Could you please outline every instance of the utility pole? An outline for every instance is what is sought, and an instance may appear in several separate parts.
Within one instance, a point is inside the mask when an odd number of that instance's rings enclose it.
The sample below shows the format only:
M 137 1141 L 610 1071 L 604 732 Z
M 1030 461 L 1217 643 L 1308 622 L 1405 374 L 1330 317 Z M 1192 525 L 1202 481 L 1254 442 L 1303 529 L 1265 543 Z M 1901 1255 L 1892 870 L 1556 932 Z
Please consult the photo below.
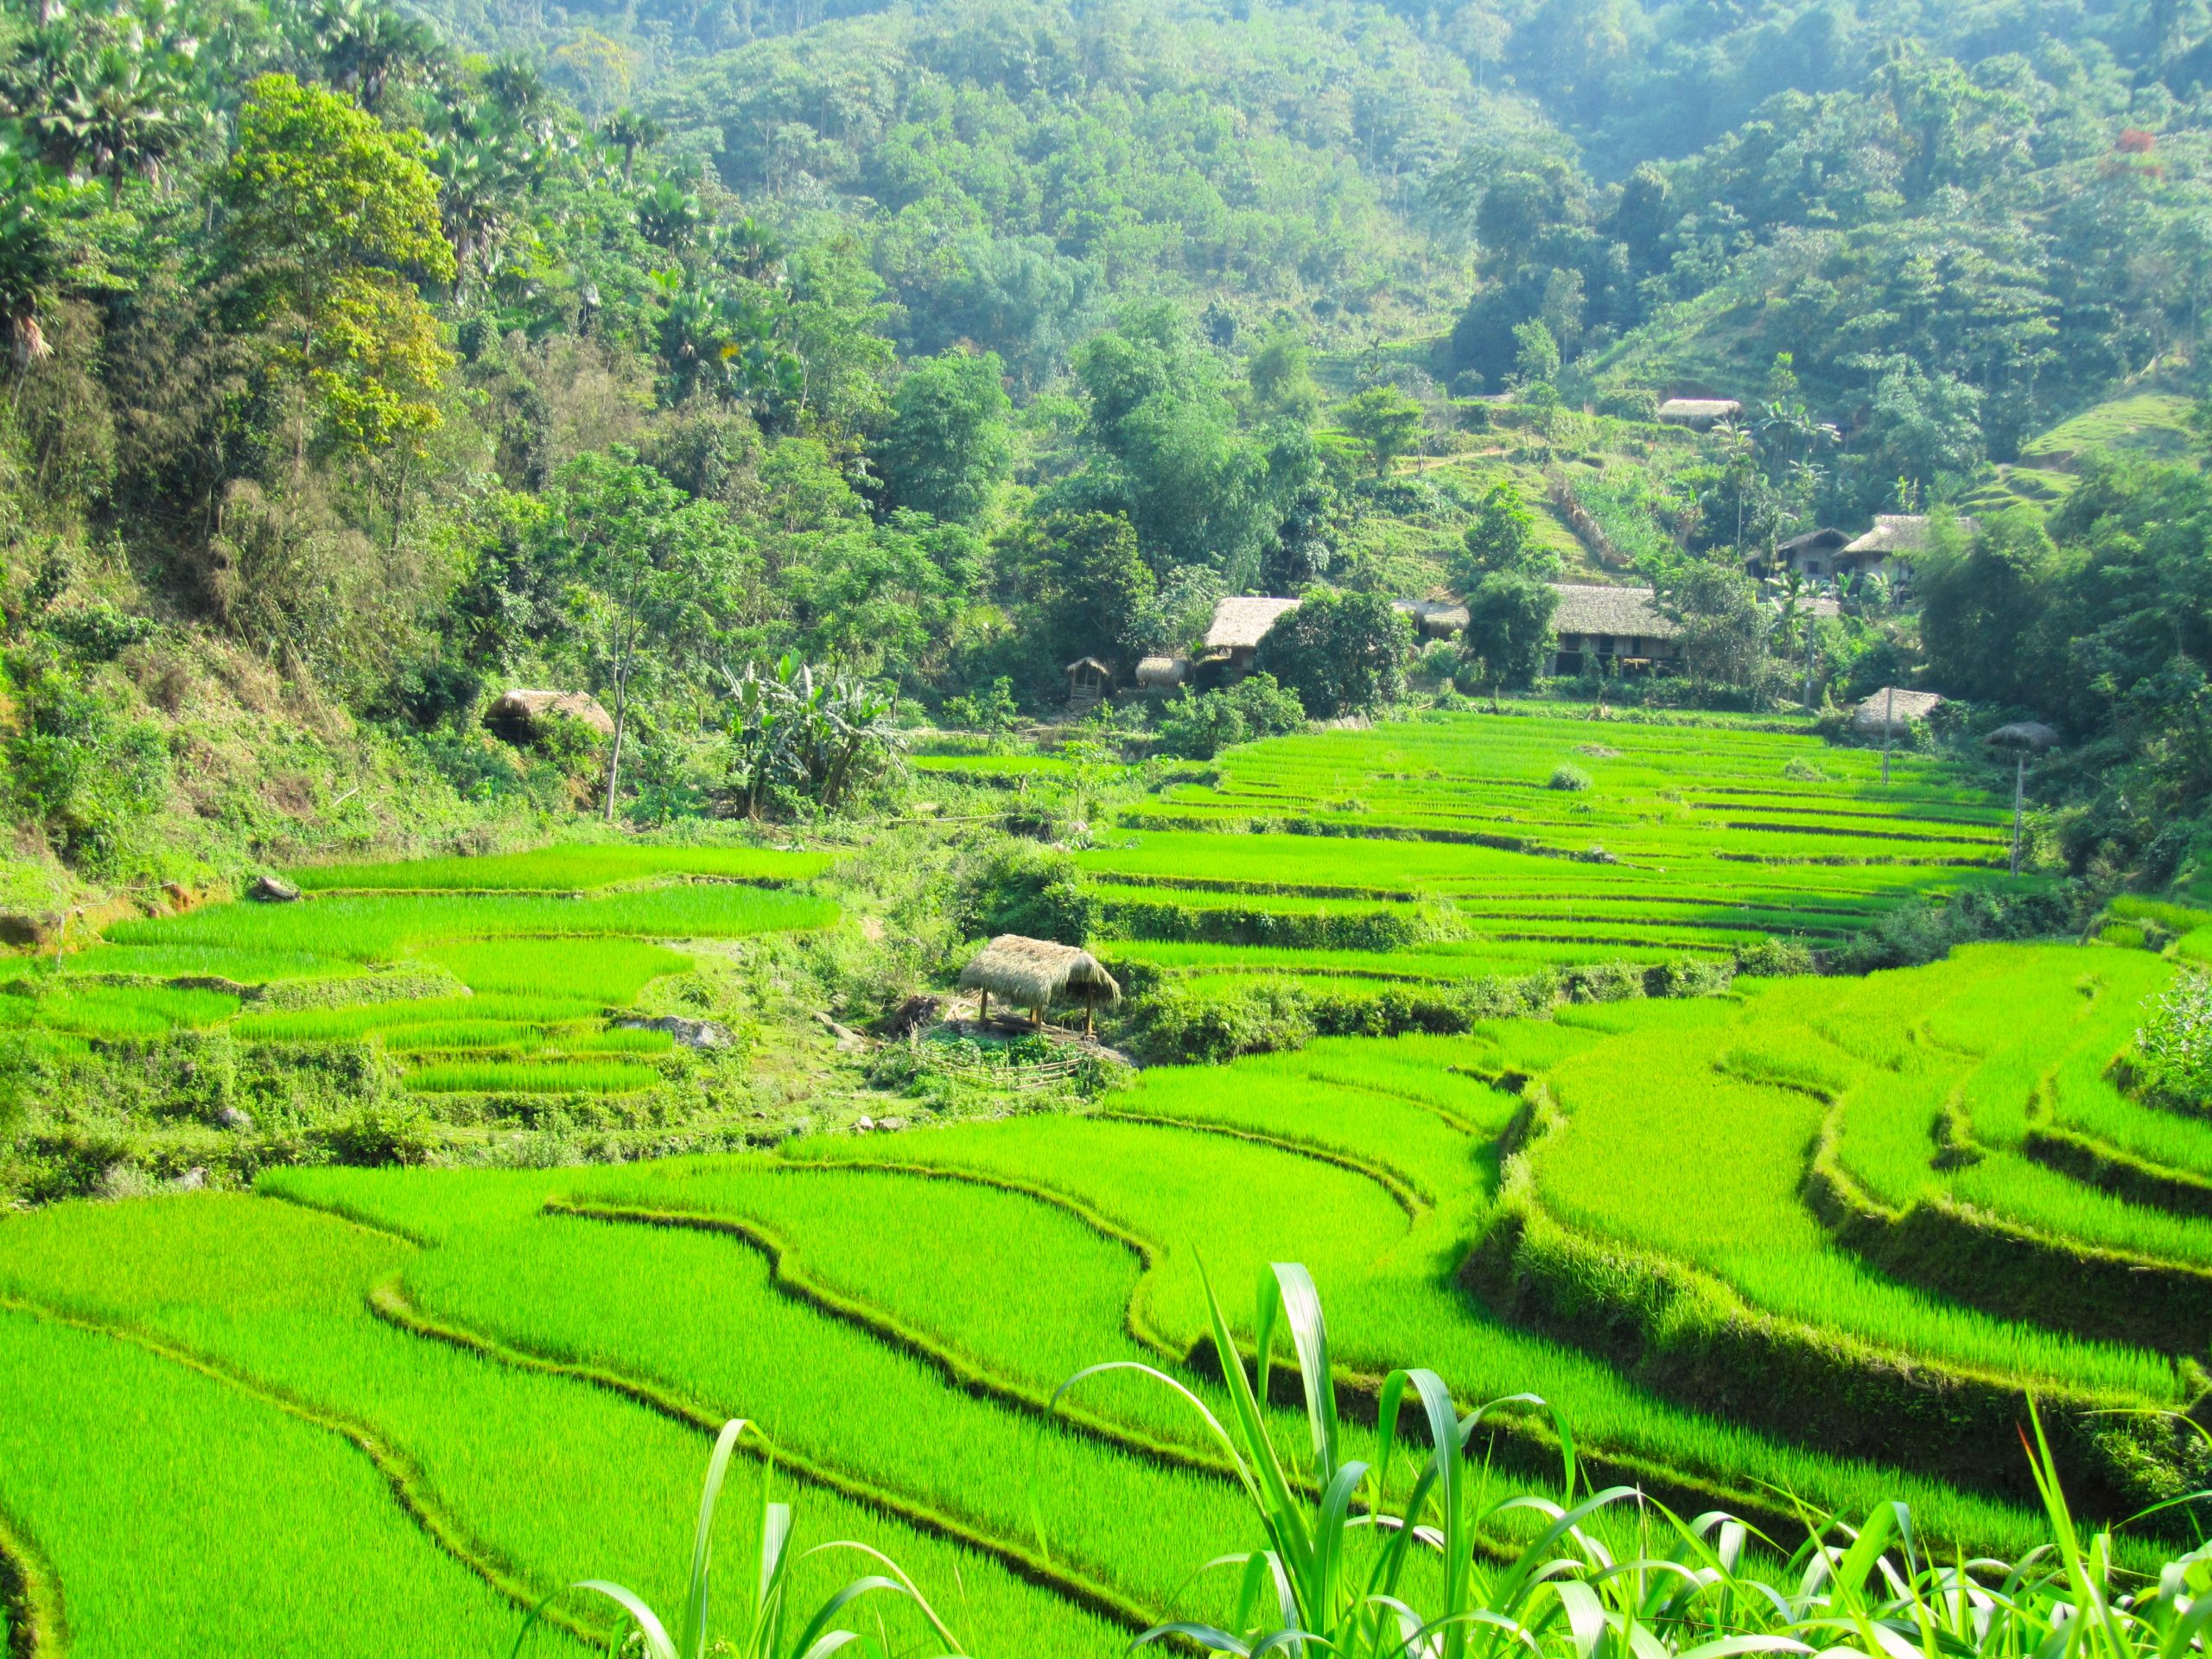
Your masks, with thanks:
M 2016 877 L 2020 874 L 2022 854 L 2022 833 L 2024 767 L 2026 750 L 2023 748 L 2016 751 L 2016 775 L 2012 834 L 2010 865 L 2010 875 Z
M 1894 690 L 1892 686 L 1885 688 L 1885 709 L 1884 739 L 1882 754 L 1882 781 L 1885 789 L 1891 783 L 1891 747 L 1893 726 Z

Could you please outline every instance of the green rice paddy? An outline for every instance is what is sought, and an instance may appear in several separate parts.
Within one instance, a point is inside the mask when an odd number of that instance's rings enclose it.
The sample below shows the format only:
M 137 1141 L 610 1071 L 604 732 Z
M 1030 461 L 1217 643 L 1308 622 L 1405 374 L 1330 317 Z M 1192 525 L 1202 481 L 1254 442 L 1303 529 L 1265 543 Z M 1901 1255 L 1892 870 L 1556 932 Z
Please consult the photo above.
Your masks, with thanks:
M 1679 957 L 1725 957 L 1777 938 L 1833 948 L 1905 903 L 1997 880 L 2009 850 L 2007 817 L 1979 778 L 1919 754 L 1895 756 L 1886 786 L 1878 754 L 1745 725 L 1603 723 L 1520 709 L 1510 715 L 1440 715 L 1376 729 L 1268 740 L 1224 754 L 1212 783 L 1173 785 L 1128 810 L 1082 861 L 1118 957 L 1172 974 L 1269 973 L 1314 992 L 1357 997 L 1357 980 L 1466 982 L 1611 962 L 1649 966 Z M 1566 793 L 1546 786 L 1554 769 L 1567 763 L 1591 777 L 1591 788 Z M 1373 957 L 1419 944 L 1419 962 L 1377 969 Z
M 1634 1483 L 1686 1514 L 1728 1509 L 1792 1541 L 1794 1503 L 1862 1514 L 1901 1499 L 1930 1544 L 2017 1559 L 2047 1535 L 2012 1428 L 2037 1400 L 2079 1510 L 2113 1521 L 2210 1483 L 2194 1437 L 2157 1414 L 2204 1408 L 2212 1251 L 2212 1127 L 2135 1096 L 2116 1060 L 2181 963 L 2146 945 L 2196 921 L 2144 914 L 2101 944 L 1969 946 L 1930 966 L 1858 977 L 1738 978 L 1724 995 L 1579 1003 L 1445 1034 L 1328 1039 L 1216 1067 L 1157 1066 L 1083 1108 L 787 1140 L 774 1150 L 554 1169 L 277 1167 L 243 1192 L 63 1205 L 0 1217 L 0 1517 L 59 1584 L 75 1652 L 182 1656 L 218 1627 L 273 1652 L 496 1651 L 537 1595 L 587 1574 L 672 1600 L 699 1465 L 722 1418 L 757 1421 L 775 1451 L 738 1462 L 718 1553 L 744 1560 L 764 1489 L 794 1501 L 804 1540 L 861 1537 L 898 1559 L 976 1654 L 1108 1655 L 1154 1619 L 1220 1612 L 1192 1568 L 1255 1541 L 1217 1452 L 1164 1392 L 1101 1378 L 1051 1408 L 1064 1378 L 1104 1359 L 1156 1365 L 1214 1402 L 1202 1269 L 1249 1337 L 1248 1287 L 1270 1262 L 1303 1262 L 1320 1286 L 1347 1411 L 1393 1366 L 1432 1366 L 1465 1405 L 1532 1391 L 1567 1420 L 1592 1481 Z M 1991 881 L 2002 824 L 1973 780 L 1904 756 L 1885 792 L 1869 756 L 1745 725 L 1622 727 L 1516 715 L 1271 742 L 1224 756 L 1217 788 L 1154 797 L 1083 859 L 1104 910 L 1162 934 L 1098 942 L 1135 980 L 1230 988 L 1269 977 L 1333 995 L 1404 994 L 1576 969 L 1721 959 L 1762 938 L 1842 941 L 1919 896 Z M 525 880 L 349 874 L 299 905 L 228 906 L 121 927 L 96 950 L 12 980 L 0 1012 L 59 1042 L 133 1047 L 188 1033 L 306 1055 L 372 1049 L 423 1103 L 533 1096 L 563 1110 L 658 1087 L 696 1063 L 664 1033 L 616 1025 L 705 940 L 827 920 L 830 899 L 659 857 L 558 890 Z M 1573 756 L 1611 862 L 1560 855 L 1571 808 L 1525 783 Z M 1507 1409 L 1486 1448 L 1505 1467 L 1556 1476 L 1560 1447 L 1548 1412 Z M 2135 1565 L 2204 1519 L 2184 1506 L 2121 1537 Z M 330 1611 L 368 1595 L 374 1612 L 334 1630 Z M 543 1638 L 581 1655 L 593 1625 Z

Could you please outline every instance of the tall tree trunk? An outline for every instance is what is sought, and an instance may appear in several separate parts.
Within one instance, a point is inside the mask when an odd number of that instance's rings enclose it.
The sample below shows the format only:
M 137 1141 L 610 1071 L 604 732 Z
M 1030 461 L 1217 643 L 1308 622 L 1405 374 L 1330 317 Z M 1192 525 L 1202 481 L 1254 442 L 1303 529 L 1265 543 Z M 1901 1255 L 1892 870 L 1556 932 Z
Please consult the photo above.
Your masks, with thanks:
M 618 671 L 615 682 L 616 705 L 615 720 L 604 808 L 604 821 L 611 824 L 613 819 L 619 779 L 619 771 L 626 715 L 626 670 Z

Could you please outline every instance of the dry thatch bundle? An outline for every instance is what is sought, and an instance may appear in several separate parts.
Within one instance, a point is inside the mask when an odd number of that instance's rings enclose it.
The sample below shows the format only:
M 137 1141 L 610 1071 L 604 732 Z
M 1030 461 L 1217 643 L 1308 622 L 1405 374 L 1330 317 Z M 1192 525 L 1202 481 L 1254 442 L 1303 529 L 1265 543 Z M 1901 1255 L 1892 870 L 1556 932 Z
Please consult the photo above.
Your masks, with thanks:
M 1095 957 L 1079 948 L 1010 934 L 995 937 L 962 969 L 960 987 L 983 992 L 986 1004 L 993 994 L 1011 1003 L 1033 1009 L 1039 1017 L 1055 995 L 1065 990 L 1090 1007 L 1120 1000 L 1119 986 Z

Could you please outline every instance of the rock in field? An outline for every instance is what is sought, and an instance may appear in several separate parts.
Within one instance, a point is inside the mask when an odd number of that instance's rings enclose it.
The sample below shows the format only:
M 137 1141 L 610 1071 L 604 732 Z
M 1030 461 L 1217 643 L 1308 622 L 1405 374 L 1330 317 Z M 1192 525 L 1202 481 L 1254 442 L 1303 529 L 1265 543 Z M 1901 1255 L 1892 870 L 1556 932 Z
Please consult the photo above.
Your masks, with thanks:
M 249 893 L 251 898 L 262 902 L 294 902 L 302 897 L 301 891 L 296 886 L 274 874 L 264 874 L 255 882 Z
M 617 1028 L 666 1032 L 679 1046 L 696 1050 L 711 1050 L 729 1047 L 734 1040 L 731 1033 L 718 1022 L 670 1015 L 643 1019 L 636 1018 L 616 1020 Z

